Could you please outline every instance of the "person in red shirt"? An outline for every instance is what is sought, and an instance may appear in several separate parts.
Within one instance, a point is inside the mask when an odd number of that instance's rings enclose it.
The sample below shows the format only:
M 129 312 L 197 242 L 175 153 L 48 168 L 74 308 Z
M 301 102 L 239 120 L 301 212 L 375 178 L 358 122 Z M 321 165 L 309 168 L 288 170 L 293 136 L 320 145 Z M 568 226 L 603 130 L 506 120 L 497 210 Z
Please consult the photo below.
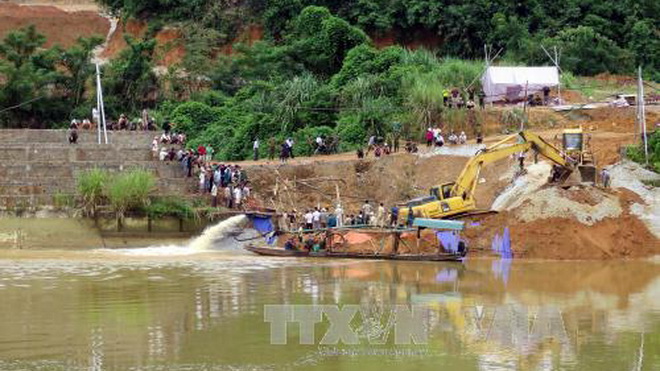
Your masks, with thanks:
M 434 138 L 434 134 L 432 129 L 430 127 L 426 132 L 425 137 L 427 145 L 427 147 L 431 147 L 433 143 Z
M 200 144 L 197 150 L 198 154 L 200 157 L 201 158 L 205 158 L 206 154 L 206 150 L 205 146 L 201 145 Z

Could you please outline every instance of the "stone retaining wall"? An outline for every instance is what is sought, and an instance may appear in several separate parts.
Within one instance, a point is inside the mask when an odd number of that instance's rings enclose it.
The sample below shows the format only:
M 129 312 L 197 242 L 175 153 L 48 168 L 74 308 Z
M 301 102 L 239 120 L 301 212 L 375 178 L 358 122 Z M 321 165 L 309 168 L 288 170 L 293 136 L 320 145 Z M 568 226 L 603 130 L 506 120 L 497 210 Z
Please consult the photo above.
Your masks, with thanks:
M 153 160 L 150 145 L 156 133 L 136 131 L 107 132 L 111 144 L 97 144 L 96 131 L 80 131 L 78 145 L 67 144 L 67 130 L 0 130 L 0 205 L 0 209 L 31 208 L 46 204 L 53 204 L 53 198 L 63 194 L 74 194 L 76 190 L 76 180 L 79 173 L 95 168 L 100 168 L 112 171 L 120 171 L 131 168 L 141 168 L 152 172 L 157 178 L 157 186 L 161 194 L 179 195 L 195 184 L 192 180 L 183 178 L 183 173 L 178 163 L 165 163 Z

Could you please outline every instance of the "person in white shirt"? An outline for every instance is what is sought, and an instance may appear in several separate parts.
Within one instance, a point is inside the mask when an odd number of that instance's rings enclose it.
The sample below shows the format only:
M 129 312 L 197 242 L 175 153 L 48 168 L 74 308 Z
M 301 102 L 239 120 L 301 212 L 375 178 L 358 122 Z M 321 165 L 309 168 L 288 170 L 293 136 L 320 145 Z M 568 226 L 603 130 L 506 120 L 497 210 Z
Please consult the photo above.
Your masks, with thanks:
M 435 140 L 437 141 L 437 138 L 441 135 L 442 131 L 440 128 L 437 127 L 433 129 L 433 135 Z
M 311 230 L 313 227 L 313 214 L 309 209 L 306 214 L 303 217 L 305 221 L 305 229 Z
M 205 186 L 206 176 L 205 171 L 201 170 L 199 174 L 199 188 L 200 192 L 204 192 L 205 188 Z
M 259 139 L 257 138 L 256 137 L 253 143 L 253 160 L 256 161 L 259 159 Z
M 211 192 L 211 198 L 212 196 L 211 203 L 211 207 L 215 207 L 214 208 L 218 206 L 218 186 L 215 184 L 214 183 Z
M 315 208 L 314 212 L 312 213 L 313 217 L 312 221 L 313 225 L 313 229 L 320 229 L 321 227 L 320 223 L 321 221 L 321 213 L 318 208 Z
M 233 190 L 234 195 L 234 199 L 235 207 L 240 207 L 242 202 L 242 191 L 240 187 L 235 187 L 234 192 Z
M 153 156 L 153 158 L 157 158 L 158 157 L 159 149 L 159 145 L 158 136 L 155 136 L 152 142 L 151 149 Z M 162 159 L 161 160 L 162 162 Z
M 294 158 L 293 149 L 294 142 L 292 138 L 287 138 L 285 141 L 285 143 L 288 148 L 288 156 L 292 159 Z
M 342 227 L 343 225 L 343 210 L 341 204 L 338 204 L 335 210 L 335 213 L 337 221 L 337 227 Z
M 439 134 L 435 140 L 436 140 L 436 146 L 440 147 L 444 146 L 445 142 L 444 137 L 443 138 L 442 134 Z
M 324 142 L 322 137 L 321 136 L 317 136 L 316 141 L 315 139 L 316 145 L 315 154 L 323 151 L 324 147 Z
M 463 130 L 459 136 L 459 143 L 462 144 L 466 144 L 467 138 L 467 137 L 464 131 Z
M 168 153 L 165 147 L 162 147 L 159 154 L 159 160 L 164 162 L 168 155 Z

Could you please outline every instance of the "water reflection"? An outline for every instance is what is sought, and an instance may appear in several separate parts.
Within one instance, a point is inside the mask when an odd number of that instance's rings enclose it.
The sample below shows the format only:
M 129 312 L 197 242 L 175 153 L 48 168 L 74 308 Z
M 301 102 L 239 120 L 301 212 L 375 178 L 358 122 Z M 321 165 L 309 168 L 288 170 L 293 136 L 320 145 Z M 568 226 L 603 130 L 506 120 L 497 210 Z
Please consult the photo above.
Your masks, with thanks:
M 28 368 L 101 370 L 108 369 L 210 369 L 217 367 L 286 369 L 313 366 L 323 369 L 378 368 L 384 362 L 394 362 L 399 369 L 438 368 L 438 364 L 453 369 L 627 369 L 660 367 L 660 264 L 649 262 L 508 262 L 505 268 L 490 260 L 469 260 L 465 265 L 410 262 L 354 262 L 298 261 L 237 257 L 219 257 L 211 255 L 178 261 L 46 260 L 40 259 L 0 260 L 0 370 L 15 370 Z M 430 308 L 429 343 L 423 346 L 424 356 L 409 358 L 403 364 L 398 356 L 323 356 L 318 346 L 298 345 L 296 331 L 292 331 L 290 346 L 270 346 L 270 329 L 263 319 L 264 304 L 360 304 L 363 318 L 382 318 L 388 306 L 396 304 L 419 304 Z M 390 341 L 382 347 L 395 350 Z

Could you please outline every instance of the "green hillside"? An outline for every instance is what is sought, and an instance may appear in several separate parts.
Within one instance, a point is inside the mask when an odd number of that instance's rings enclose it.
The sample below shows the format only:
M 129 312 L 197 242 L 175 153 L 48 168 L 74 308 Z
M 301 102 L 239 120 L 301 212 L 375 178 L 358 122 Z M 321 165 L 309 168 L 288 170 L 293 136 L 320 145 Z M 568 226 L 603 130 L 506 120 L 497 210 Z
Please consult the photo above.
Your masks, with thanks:
M 562 51 L 561 65 L 565 79 L 602 73 L 630 74 L 641 64 L 648 79 L 660 80 L 660 41 L 659 24 L 660 4 L 656 1 L 533 1 L 519 2 L 478 0 L 474 1 L 374 0 L 326 1 L 283 0 L 279 1 L 101 0 L 104 5 L 123 17 L 147 20 L 150 27 L 143 39 L 128 39 L 129 47 L 103 69 L 107 115 L 114 119 L 122 112 L 135 116 L 142 108 L 149 108 L 158 121 L 171 120 L 192 139 L 189 144 L 214 144 L 221 159 L 240 159 L 249 156 L 252 139 L 295 137 L 303 152 L 308 138 L 320 134 L 339 137 L 343 149 L 351 148 L 371 134 L 386 136 L 393 132 L 415 137 L 424 126 L 446 120 L 465 119 L 464 114 L 443 109 L 441 92 L 445 89 L 479 89 L 478 78 L 482 71 L 484 44 L 501 51 L 500 64 L 551 64 L 540 45 Z M 83 40 L 76 50 L 43 50 L 43 38 L 28 30 L 19 30 L 0 45 L 0 107 L 9 107 L 36 97 L 42 97 L 27 105 L 0 113 L 0 126 L 60 125 L 73 117 L 83 117 L 95 103 L 90 81 L 92 69 L 80 60 L 97 40 Z M 186 54 L 182 63 L 159 75 L 154 72 L 154 35 L 164 26 L 177 26 L 183 33 Z M 231 57 L 218 53 L 221 47 L 232 41 L 248 23 L 264 26 L 264 39 L 252 45 L 235 45 Z M 385 34 L 404 46 L 432 34 L 436 43 L 434 50 L 408 50 L 398 45 L 377 49 L 371 39 Z

